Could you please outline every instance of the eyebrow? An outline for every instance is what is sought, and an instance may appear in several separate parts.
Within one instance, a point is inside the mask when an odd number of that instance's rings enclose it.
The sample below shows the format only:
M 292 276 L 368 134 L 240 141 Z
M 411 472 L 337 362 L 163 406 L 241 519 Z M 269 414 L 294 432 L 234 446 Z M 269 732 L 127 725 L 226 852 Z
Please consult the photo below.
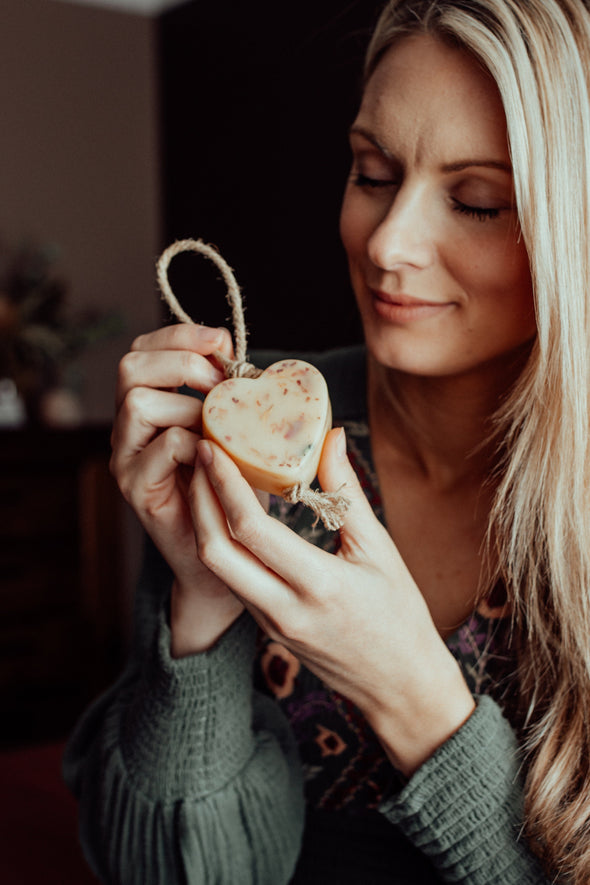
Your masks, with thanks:
M 450 173 L 459 172 L 472 167 L 480 167 L 496 169 L 512 175 L 512 167 L 510 163 L 486 158 L 466 158 L 452 163 L 444 164 L 441 168 L 444 173 Z M 398 160 L 391 151 L 382 144 L 378 140 L 373 133 L 361 126 L 355 124 L 350 129 L 350 135 L 359 134 L 372 144 L 388 159 L 395 161 Z
M 498 161 L 491 159 L 485 159 L 473 158 L 445 164 L 441 167 L 443 172 L 447 173 L 458 172 L 470 167 L 482 167 L 496 169 L 511 174 L 512 170 L 511 164 L 502 161 Z

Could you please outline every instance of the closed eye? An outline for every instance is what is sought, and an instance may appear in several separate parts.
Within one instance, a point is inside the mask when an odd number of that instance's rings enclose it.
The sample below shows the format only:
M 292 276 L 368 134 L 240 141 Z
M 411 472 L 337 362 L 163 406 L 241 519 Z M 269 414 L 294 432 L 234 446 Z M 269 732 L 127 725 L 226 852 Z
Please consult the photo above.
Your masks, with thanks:
M 396 183 L 391 180 L 372 178 L 361 173 L 357 173 L 352 178 L 354 185 L 359 187 L 374 188 L 380 188 L 392 186 Z
M 498 208 L 494 208 L 478 207 L 465 204 L 454 198 L 453 201 L 453 210 L 481 221 L 497 218 L 499 215 L 501 210 Z

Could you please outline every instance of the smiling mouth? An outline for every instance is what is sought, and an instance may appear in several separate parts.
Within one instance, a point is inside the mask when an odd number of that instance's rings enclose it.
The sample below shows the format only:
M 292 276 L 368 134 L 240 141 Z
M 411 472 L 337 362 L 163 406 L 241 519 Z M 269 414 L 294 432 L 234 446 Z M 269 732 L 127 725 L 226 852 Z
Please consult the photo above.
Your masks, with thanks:
M 447 310 L 452 306 L 452 302 L 436 302 L 423 300 L 404 294 L 389 295 L 375 290 L 371 290 L 373 306 L 377 314 L 382 318 L 390 322 L 405 323 L 434 316 Z
M 376 290 L 372 290 L 373 297 L 384 303 L 406 308 L 437 307 L 445 306 L 443 302 L 435 302 L 423 300 L 409 295 L 404 294 L 390 295 Z

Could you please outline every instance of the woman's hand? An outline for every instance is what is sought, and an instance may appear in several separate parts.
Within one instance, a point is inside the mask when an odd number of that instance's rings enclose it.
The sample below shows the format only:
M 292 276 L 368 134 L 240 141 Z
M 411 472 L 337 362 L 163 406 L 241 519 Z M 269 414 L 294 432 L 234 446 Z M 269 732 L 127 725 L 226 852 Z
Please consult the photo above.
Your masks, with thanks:
M 230 358 L 234 355 L 228 330 L 184 324 L 165 327 L 137 338 L 120 363 L 116 396 L 116 414 L 112 436 L 111 470 L 124 495 L 175 574 L 171 606 L 172 651 L 176 656 L 199 651 L 213 643 L 242 610 L 242 606 L 224 584 L 199 562 L 187 494 L 200 437 L 202 404 L 198 398 L 178 393 L 178 388 L 185 385 L 205 394 L 224 377 L 212 356 L 217 349 Z
M 270 637 L 282 643 L 322 680 L 356 704 L 368 719 L 395 765 L 409 775 L 470 716 L 475 704 L 457 665 L 438 634 L 424 600 L 386 530 L 375 517 L 346 456 L 343 430 L 332 430 L 326 441 L 318 475 L 323 489 L 332 491 L 344 484 L 351 503 L 341 534 L 341 549 L 334 555 L 313 546 L 262 510 L 251 489 L 222 449 L 207 441 L 198 444 L 199 461 L 189 493 L 200 559 L 238 595 Z

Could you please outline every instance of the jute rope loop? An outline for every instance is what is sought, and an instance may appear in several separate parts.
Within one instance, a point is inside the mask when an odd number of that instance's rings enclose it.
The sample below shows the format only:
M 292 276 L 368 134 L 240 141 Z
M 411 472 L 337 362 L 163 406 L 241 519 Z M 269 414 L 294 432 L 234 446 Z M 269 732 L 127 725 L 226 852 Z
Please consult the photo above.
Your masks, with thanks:
M 231 360 L 219 351 L 215 351 L 215 356 L 222 366 L 227 377 L 258 377 L 262 372 L 247 361 L 247 334 L 241 293 L 232 269 L 216 249 L 200 240 L 184 239 L 171 244 L 162 254 L 157 262 L 157 277 L 162 296 L 172 312 L 182 323 L 195 324 L 194 320 L 182 308 L 171 287 L 168 278 L 168 268 L 173 258 L 182 252 L 195 251 L 210 259 L 220 270 L 227 287 L 226 297 L 232 309 L 236 360 Z
M 245 322 L 242 296 L 232 269 L 215 248 L 200 240 L 184 239 L 175 242 L 165 249 L 157 263 L 157 277 L 162 296 L 174 316 L 182 322 L 189 324 L 196 324 L 194 320 L 183 310 L 170 285 L 168 278 L 168 268 L 173 258 L 182 252 L 195 251 L 210 259 L 219 268 L 227 286 L 226 297 L 232 309 L 232 317 L 236 360 L 231 360 L 219 351 L 213 352 L 223 369 L 227 378 L 240 377 L 255 378 L 261 376 L 262 371 L 247 361 L 247 331 Z M 302 503 L 316 513 L 316 523 L 320 518 L 327 529 L 333 531 L 342 527 L 345 513 L 351 503 L 341 493 L 340 489 L 334 493 L 312 490 L 308 484 L 298 483 L 282 491 L 282 497 L 289 503 Z

